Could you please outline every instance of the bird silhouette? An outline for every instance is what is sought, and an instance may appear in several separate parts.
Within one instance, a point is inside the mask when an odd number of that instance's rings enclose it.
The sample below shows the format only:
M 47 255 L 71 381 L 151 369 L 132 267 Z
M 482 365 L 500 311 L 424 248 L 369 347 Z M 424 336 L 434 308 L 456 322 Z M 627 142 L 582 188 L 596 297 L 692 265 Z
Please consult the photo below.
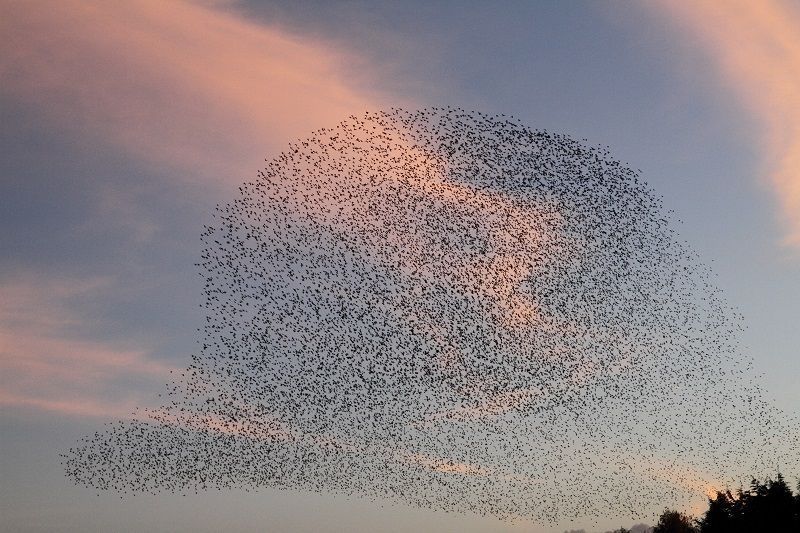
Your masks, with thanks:
M 797 438 L 785 439 L 796 422 L 770 405 L 752 376 L 739 337 L 743 318 L 725 300 L 710 271 L 678 234 L 660 199 L 633 169 L 613 158 L 608 150 L 559 134 L 528 128 L 512 118 L 447 107 L 412 111 L 393 109 L 356 116 L 290 145 L 240 188 L 232 202 L 218 206 L 202 237 L 199 271 L 203 279 L 206 317 L 191 364 L 166 389 L 164 406 L 138 412 L 134 420 L 111 423 L 63 454 L 66 475 L 80 485 L 125 493 L 189 492 L 212 489 L 298 489 L 394 500 L 421 507 L 546 522 L 662 508 L 664 501 L 687 501 L 707 486 L 797 463 Z

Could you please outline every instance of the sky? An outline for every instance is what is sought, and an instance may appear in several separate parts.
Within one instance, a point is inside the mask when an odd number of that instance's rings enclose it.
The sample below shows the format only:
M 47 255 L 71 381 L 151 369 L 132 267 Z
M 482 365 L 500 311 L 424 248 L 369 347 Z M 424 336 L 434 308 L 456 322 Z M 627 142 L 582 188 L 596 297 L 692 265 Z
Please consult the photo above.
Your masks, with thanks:
M 201 232 L 216 205 L 231 200 L 238 187 L 293 140 L 370 110 L 448 105 L 516 116 L 524 124 L 600 144 L 640 173 L 679 220 L 678 232 L 716 272 L 718 285 L 745 320 L 744 343 L 768 395 L 786 412 L 800 411 L 800 327 L 800 75 L 800 6 L 781 1 L 511 2 L 267 2 L 255 1 L 93 2 L 89 1 L 23 2 L 0 0 L 0 457 L 0 531 L 247 531 L 265 528 L 276 531 L 560 531 L 577 527 L 592 531 L 632 525 L 631 518 L 611 517 L 597 523 L 536 524 L 421 510 L 394 503 L 276 490 L 120 499 L 116 494 L 95 494 L 66 480 L 58 453 L 109 421 L 126 418 L 136 406 L 154 406 L 172 371 L 187 367 L 202 320 L 202 281 L 197 274 Z

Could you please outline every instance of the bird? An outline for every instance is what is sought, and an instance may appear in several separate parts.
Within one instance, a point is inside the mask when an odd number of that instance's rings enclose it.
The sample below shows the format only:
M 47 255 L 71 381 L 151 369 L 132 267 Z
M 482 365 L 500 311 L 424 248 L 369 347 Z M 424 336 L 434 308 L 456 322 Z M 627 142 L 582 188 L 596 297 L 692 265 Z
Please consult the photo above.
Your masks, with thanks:
M 235 198 L 217 206 L 202 234 L 197 269 L 202 280 L 205 318 L 198 331 L 198 351 L 166 387 L 160 408 L 139 410 L 131 420 L 111 422 L 62 453 L 65 475 L 79 486 L 124 494 L 277 488 L 332 493 L 431 509 L 552 523 L 616 512 L 623 515 L 662 510 L 664 501 L 689 502 L 704 490 L 798 461 L 797 420 L 772 405 L 749 370 L 749 357 L 739 341 L 744 319 L 714 283 L 712 271 L 679 235 L 662 199 L 635 170 L 613 158 L 610 148 L 524 125 L 518 119 L 447 106 L 413 110 L 394 108 L 363 113 L 292 143 L 238 188 Z

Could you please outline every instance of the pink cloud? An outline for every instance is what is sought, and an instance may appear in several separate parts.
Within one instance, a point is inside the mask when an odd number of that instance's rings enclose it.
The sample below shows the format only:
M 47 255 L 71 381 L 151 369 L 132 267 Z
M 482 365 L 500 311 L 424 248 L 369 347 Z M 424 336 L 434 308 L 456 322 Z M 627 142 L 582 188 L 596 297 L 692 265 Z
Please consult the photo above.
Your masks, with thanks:
M 72 415 L 107 417 L 130 417 L 137 404 L 145 403 L 141 390 L 143 382 L 152 388 L 167 382 L 173 367 L 153 358 L 147 350 L 80 337 L 77 332 L 85 322 L 69 303 L 70 298 L 94 294 L 109 285 L 103 278 L 87 280 L 58 280 L 28 276 L 6 281 L 0 285 L 0 363 L 0 406 L 26 408 Z
M 17 394 L 0 390 L 0 407 L 20 409 L 27 408 L 42 412 L 49 412 L 64 415 L 107 419 L 111 417 L 121 419 L 127 419 L 132 418 L 137 407 L 132 401 L 110 401 L 84 397 L 80 398 L 54 399 L 38 397 L 30 394 Z
M 449 459 L 433 457 L 422 454 L 409 454 L 402 457 L 403 462 L 419 465 L 441 473 L 478 476 L 486 476 L 492 473 L 490 470 L 481 466 L 464 462 L 454 461 Z
M 364 71 L 377 72 L 353 53 L 314 39 L 301 38 L 277 28 L 246 21 L 218 3 L 136 1 L 116 2 L 66 0 L 62 2 L 22 2 L 5 5 L 0 23 L 0 95 L 36 109 L 50 124 L 93 143 L 110 144 L 142 160 L 175 169 L 207 183 L 235 184 L 252 175 L 266 153 L 285 146 L 287 140 L 382 104 Z M 68 300 L 113 286 L 111 279 L 64 280 L 23 277 L 0 284 L 0 402 L 4 404 L 75 414 L 118 414 L 144 399 L 130 381 L 166 382 L 170 368 L 153 358 L 146 348 L 83 338 L 75 332 L 85 324 Z M 156 228 L 141 217 L 124 191 L 101 189 L 99 210 L 106 219 L 130 221 L 138 240 L 147 240 Z M 114 397 L 124 396 L 123 400 L 111 402 L 112 382 Z
M 251 174 L 265 153 L 284 145 L 291 138 L 379 105 L 380 99 L 364 72 L 371 71 L 357 55 L 326 43 L 292 35 L 280 29 L 249 22 L 218 5 L 203 5 L 182 1 L 89 2 L 66 0 L 59 2 L 19 2 L 5 6 L 1 24 L 0 91 L 11 97 L 31 104 L 58 125 L 97 141 L 111 142 L 147 161 L 171 165 L 206 178 L 241 180 Z
M 800 9 L 782 0 L 763 0 L 757 1 L 737 0 L 725 2 L 710 0 L 700 0 L 691 2 L 661 1 L 652 5 L 692 32 L 718 66 L 726 88 L 734 92 L 760 125 L 760 138 L 764 154 L 763 173 L 774 191 L 787 227 L 786 244 L 800 247 L 800 75 Z
M 380 136 L 367 134 L 356 124 L 341 125 L 304 142 L 297 156 L 292 148 L 280 156 L 280 167 L 274 171 L 291 177 L 274 185 L 273 195 L 290 199 L 292 211 L 311 218 L 323 225 L 343 231 L 367 232 L 388 227 L 387 239 L 399 245 L 395 250 L 374 250 L 377 255 L 394 254 L 383 259 L 400 267 L 407 276 L 429 280 L 444 276 L 461 291 L 473 294 L 492 306 L 489 314 L 504 327 L 549 327 L 532 297 L 521 290 L 524 281 L 541 261 L 530 250 L 557 246 L 551 237 L 564 223 L 555 206 L 516 200 L 505 195 L 448 179 L 448 161 L 440 154 L 433 153 L 420 146 L 413 131 L 378 114 L 371 117 L 372 124 L 381 128 Z M 479 254 L 453 250 L 453 246 L 427 234 L 424 216 L 440 216 L 446 212 L 459 223 L 450 230 L 460 238 L 473 228 L 492 227 L 491 233 L 485 235 L 486 246 L 491 252 Z M 370 188 L 374 174 L 392 184 L 385 189 L 372 187 L 372 195 L 386 195 L 382 200 L 387 206 L 397 204 L 392 187 L 400 187 L 423 212 L 414 212 L 413 217 L 423 217 L 418 223 L 409 225 L 406 217 L 392 217 L 398 213 L 376 212 L 368 206 L 377 199 L 343 194 L 330 194 L 361 185 Z M 306 160 L 306 154 L 326 154 L 333 146 L 342 148 L 345 161 L 352 146 L 367 148 L 368 143 L 371 153 L 381 153 L 370 161 L 365 172 L 339 172 L 339 160 L 331 158 L 314 159 L 313 165 Z M 306 181 L 293 176 L 310 176 Z M 560 253 L 574 253 L 561 247 Z
M 242 412 L 237 412 L 237 416 L 224 416 L 210 410 L 206 411 L 178 409 L 166 406 L 153 409 L 143 409 L 137 412 L 137 418 L 157 422 L 166 426 L 178 426 L 193 430 L 241 436 L 262 440 L 277 441 L 293 440 L 299 437 L 300 432 L 290 427 L 285 423 L 273 417 L 249 412 L 247 406 L 242 406 Z

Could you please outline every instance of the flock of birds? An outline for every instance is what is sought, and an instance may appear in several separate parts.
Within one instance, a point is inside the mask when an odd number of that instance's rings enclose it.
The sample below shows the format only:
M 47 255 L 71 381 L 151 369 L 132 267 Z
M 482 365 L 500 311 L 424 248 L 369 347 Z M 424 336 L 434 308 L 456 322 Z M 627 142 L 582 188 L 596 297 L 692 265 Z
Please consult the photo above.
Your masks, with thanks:
M 639 517 L 694 500 L 709 490 L 784 468 L 797 472 L 798 447 L 794 422 L 771 406 L 753 379 L 738 339 L 742 321 L 711 281 L 712 273 L 675 233 L 658 197 L 629 169 L 604 150 L 562 135 L 529 129 L 511 118 L 448 108 L 413 111 L 395 109 L 354 117 L 290 146 L 240 189 L 239 197 L 219 208 L 204 234 L 200 268 L 205 281 L 206 321 L 193 363 L 169 386 L 162 408 L 140 411 L 136 419 L 111 423 L 64 454 L 65 473 L 78 484 L 122 493 L 272 488 L 327 492 L 401 502 L 426 508 L 550 522 L 615 514 Z

